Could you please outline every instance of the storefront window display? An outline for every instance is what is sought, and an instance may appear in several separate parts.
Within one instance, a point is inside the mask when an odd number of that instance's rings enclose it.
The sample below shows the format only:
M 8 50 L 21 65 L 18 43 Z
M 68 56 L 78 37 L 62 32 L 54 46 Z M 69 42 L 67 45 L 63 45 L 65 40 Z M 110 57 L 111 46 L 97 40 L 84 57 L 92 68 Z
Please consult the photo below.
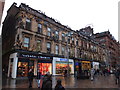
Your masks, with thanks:
M 29 75 L 28 74 L 29 69 L 35 70 L 34 69 L 34 61 L 25 62 L 24 59 L 23 61 L 19 61 L 18 64 L 18 70 L 17 68 L 18 72 L 17 74 L 19 78 L 19 76 L 22 77 Z
M 91 65 L 90 61 L 82 61 L 82 70 L 90 70 L 91 69 Z
M 52 64 L 50 63 L 38 63 L 38 68 L 41 72 L 42 75 L 44 75 L 48 72 L 50 72 L 51 75 L 52 71 L 51 73 L 52 69 Z
M 82 73 L 84 73 L 84 76 L 89 76 L 90 74 L 90 72 L 89 72 L 91 68 L 91 62 L 89 61 L 82 61 Z
M 28 72 L 28 62 L 18 62 L 18 76 L 27 76 Z
M 61 62 L 57 61 L 56 64 L 56 74 L 64 74 L 65 70 L 69 69 L 68 68 L 68 63 L 66 62 Z M 70 70 L 69 68 L 70 72 L 71 74 L 71 68 L 73 67 L 71 62 L 70 64 L 69 62 L 69 66 Z

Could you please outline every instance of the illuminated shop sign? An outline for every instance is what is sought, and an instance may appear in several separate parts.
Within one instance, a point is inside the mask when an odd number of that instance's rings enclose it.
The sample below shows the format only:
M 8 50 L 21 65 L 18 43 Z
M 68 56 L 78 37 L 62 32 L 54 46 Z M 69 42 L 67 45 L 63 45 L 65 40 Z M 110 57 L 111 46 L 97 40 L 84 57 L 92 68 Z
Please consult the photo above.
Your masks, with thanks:
M 60 58 L 60 61 L 68 61 L 68 59 L 66 59 Z
M 41 58 L 46 59 L 50 59 L 50 57 L 46 57 L 37 55 L 33 55 L 25 54 L 21 54 L 21 57 L 34 58 L 38 58 L 43 59 Z

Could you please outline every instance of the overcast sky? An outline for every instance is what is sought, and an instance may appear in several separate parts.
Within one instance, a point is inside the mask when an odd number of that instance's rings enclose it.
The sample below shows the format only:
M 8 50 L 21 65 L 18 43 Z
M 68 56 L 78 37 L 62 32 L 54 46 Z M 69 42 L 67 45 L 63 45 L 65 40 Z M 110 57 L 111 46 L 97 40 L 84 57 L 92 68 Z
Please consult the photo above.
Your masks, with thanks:
M 14 2 L 16 2 L 19 7 L 20 3 L 25 3 L 31 7 L 31 8 L 45 12 L 46 15 L 55 19 L 56 19 L 62 23 L 60 24 L 67 25 L 72 28 L 70 29 L 77 30 L 78 30 L 85 27 L 89 25 L 91 25 L 94 30 L 94 34 L 95 33 L 101 32 L 108 31 L 109 28 L 110 33 L 114 36 L 117 41 L 118 39 L 118 1 L 120 0 L 5 0 L 5 4 L 2 21 L 3 21 L 7 13 L 6 12 L 12 4 Z

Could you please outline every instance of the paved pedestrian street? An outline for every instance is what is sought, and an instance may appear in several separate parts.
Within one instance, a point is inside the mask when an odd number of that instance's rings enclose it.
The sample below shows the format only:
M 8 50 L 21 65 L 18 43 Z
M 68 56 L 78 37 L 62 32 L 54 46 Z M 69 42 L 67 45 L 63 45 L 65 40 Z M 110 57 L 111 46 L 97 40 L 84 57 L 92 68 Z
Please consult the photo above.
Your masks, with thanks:
M 66 88 L 119 88 L 119 86 L 115 84 L 115 78 L 113 74 L 112 74 L 108 76 L 104 76 L 98 75 L 100 76 L 95 76 L 95 77 L 94 81 L 92 81 L 89 79 L 77 79 L 73 76 L 68 77 L 58 76 L 53 76 L 52 79 L 52 87 L 54 88 L 56 84 L 56 81 L 59 79 L 63 80 L 62 81 L 62 85 Z M 28 82 L 27 78 L 20 78 L 16 79 L 4 79 L 3 82 L 3 87 L 1 88 L 28 88 Z M 35 78 L 33 81 L 33 87 L 31 88 L 37 88 L 37 83 Z

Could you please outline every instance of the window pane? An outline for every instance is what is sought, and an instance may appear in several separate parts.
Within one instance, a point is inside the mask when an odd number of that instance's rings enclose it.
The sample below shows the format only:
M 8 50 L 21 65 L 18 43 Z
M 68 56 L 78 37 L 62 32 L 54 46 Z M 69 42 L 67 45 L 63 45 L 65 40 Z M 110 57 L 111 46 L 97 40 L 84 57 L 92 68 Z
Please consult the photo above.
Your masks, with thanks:
M 57 44 L 56 46 L 56 54 L 58 54 L 59 50 L 59 48 Z
M 30 24 L 30 18 L 29 20 L 27 17 L 26 22 L 29 22 Z
M 31 20 L 27 18 L 26 21 L 26 29 L 30 30 L 31 28 Z
M 28 47 L 28 44 L 24 44 L 24 47 Z
M 37 51 L 40 51 L 41 49 L 41 41 L 39 40 L 37 40 Z
M 37 25 L 39 26 L 37 27 L 42 28 L 42 25 L 40 24 Z
M 29 38 L 24 38 L 24 43 L 29 43 Z
M 51 36 L 51 29 L 49 28 L 47 28 L 48 32 L 47 33 L 48 36 Z
M 50 48 L 50 43 L 47 43 L 47 48 Z
M 24 41 L 24 47 L 29 47 L 29 38 L 26 38 L 25 36 Z

